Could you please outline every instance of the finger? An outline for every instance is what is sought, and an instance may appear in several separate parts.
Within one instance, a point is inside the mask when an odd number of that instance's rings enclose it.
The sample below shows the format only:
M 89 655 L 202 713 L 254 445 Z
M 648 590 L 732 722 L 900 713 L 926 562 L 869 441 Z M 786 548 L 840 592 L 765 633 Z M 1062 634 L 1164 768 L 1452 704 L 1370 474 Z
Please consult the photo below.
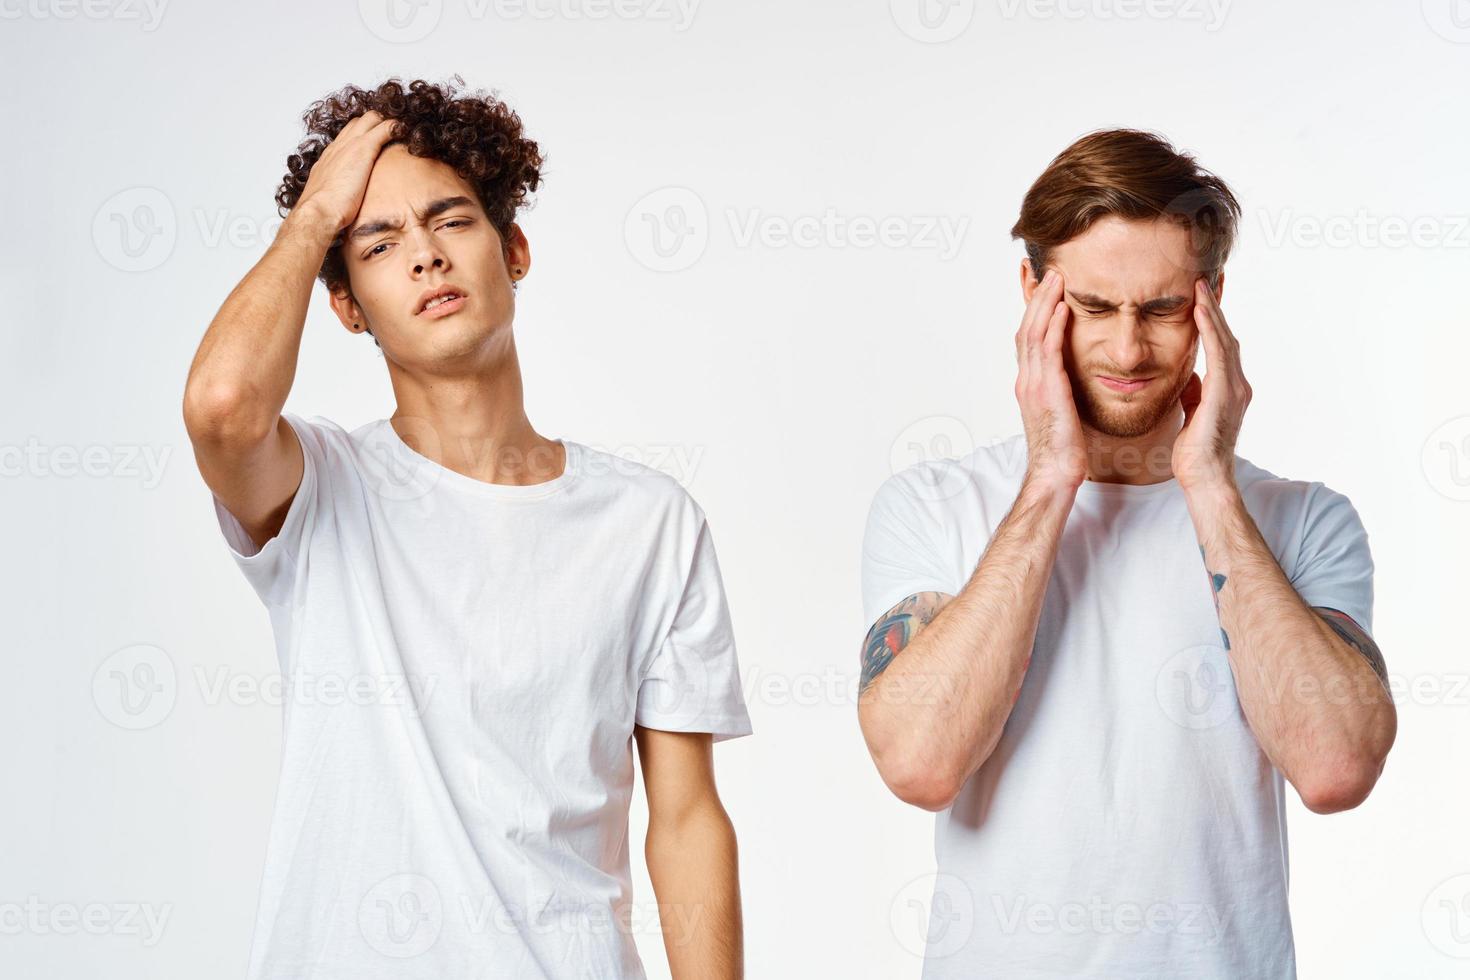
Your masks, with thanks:
M 1205 279 L 1201 279 L 1202 287 L 1202 292 L 1205 298 L 1205 305 L 1210 315 L 1222 348 L 1228 353 L 1233 355 L 1238 348 L 1238 341 L 1229 327 L 1226 319 L 1213 290 Z
M 1200 313 L 1204 319 L 1199 333 L 1205 344 L 1205 363 L 1209 369 L 1204 382 L 1213 389 L 1216 382 L 1224 382 L 1228 385 L 1245 381 L 1245 376 L 1241 369 L 1241 348 L 1230 333 L 1225 322 L 1225 314 L 1214 300 L 1214 294 L 1201 278 L 1201 291 L 1205 298 L 1204 303 L 1195 303 L 1195 322 L 1200 323 Z
M 1053 358 L 1060 358 L 1066 331 L 1066 327 L 1071 308 L 1064 301 L 1058 301 L 1055 306 L 1051 317 L 1049 321 L 1043 343 L 1043 359 L 1048 362 Z
M 1036 288 L 1027 304 L 1015 338 L 1015 342 L 1018 360 L 1024 359 L 1029 340 L 1035 329 L 1036 322 L 1044 318 L 1051 308 L 1047 300 L 1047 294 L 1053 275 L 1053 271 L 1048 271 Z
M 1040 287 L 1033 296 L 1036 306 L 1027 334 L 1026 343 L 1027 348 L 1039 348 L 1042 344 L 1056 304 L 1060 298 L 1062 290 L 1062 276 L 1054 270 L 1048 270 Z
M 1042 341 L 1032 346 L 1030 358 L 1030 369 L 1038 386 L 1050 385 L 1057 376 L 1066 377 L 1060 353 L 1065 332 L 1069 308 L 1064 302 L 1057 301 L 1046 321 Z
M 1194 309 L 1194 317 L 1206 352 L 1206 379 L 1208 380 L 1226 367 L 1227 360 L 1215 319 L 1208 305 L 1208 288 L 1202 279 L 1197 282 L 1196 292 L 1197 297 Z
M 380 143 L 388 141 L 398 129 L 400 120 L 396 119 L 383 119 L 369 130 L 367 134 L 369 138 L 377 139 Z

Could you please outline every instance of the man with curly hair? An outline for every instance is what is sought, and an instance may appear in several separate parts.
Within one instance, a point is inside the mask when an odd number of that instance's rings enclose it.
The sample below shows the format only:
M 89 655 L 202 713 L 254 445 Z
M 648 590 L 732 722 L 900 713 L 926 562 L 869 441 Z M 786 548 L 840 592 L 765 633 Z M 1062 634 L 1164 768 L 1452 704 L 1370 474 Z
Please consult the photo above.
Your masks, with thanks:
M 743 964 L 735 833 L 714 786 L 711 743 L 751 733 L 716 553 L 703 511 L 671 477 L 533 428 L 526 415 L 512 326 L 517 283 L 531 271 L 530 247 L 514 216 L 540 181 L 541 155 L 514 112 L 493 97 L 420 81 L 349 88 L 314 105 L 277 199 L 286 220 L 273 244 L 228 297 L 207 330 L 190 371 L 182 412 L 229 551 L 269 611 L 286 688 L 282 765 L 248 977 L 642 978 L 631 931 L 653 915 L 633 915 L 627 830 L 635 741 L 648 801 L 647 862 L 674 977 L 739 977 Z M 397 404 L 391 416 L 348 431 L 325 419 L 285 413 L 314 277 L 322 279 L 341 324 L 380 345 Z

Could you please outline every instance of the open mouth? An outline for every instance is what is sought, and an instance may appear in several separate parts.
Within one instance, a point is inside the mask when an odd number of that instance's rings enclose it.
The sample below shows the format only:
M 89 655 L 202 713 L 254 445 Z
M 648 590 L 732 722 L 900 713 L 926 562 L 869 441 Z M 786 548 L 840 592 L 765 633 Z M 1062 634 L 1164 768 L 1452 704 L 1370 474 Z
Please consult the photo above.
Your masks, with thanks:
M 420 299 L 417 315 L 421 317 L 434 318 L 450 315 L 463 307 L 466 301 L 466 295 L 457 287 L 443 286 L 428 293 Z

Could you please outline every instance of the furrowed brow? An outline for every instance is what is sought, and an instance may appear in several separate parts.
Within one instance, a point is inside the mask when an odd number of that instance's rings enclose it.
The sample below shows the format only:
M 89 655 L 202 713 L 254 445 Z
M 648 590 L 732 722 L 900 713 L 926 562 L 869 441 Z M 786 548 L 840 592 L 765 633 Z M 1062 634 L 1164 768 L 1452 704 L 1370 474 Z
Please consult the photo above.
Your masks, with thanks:
M 1167 296 L 1149 300 L 1142 304 L 1142 309 L 1146 312 L 1153 312 L 1177 309 L 1191 302 L 1187 297 L 1179 296 Z
M 1116 309 L 1119 304 L 1092 294 L 1067 291 L 1074 301 L 1080 305 L 1090 309 Z
M 1119 308 L 1120 304 L 1093 294 L 1069 292 L 1070 297 L 1078 304 L 1088 309 L 1099 310 L 1114 310 Z M 1175 309 L 1188 303 L 1190 299 L 1180 296 L 1167 296 L 1146 300 L 1139 308 L 1148 313 Z
M 424 209 L 415 211 L 418 220 L 425 221 L 458 207 L 470 206 L 474 203 L 468 196 L 455 195 L 430 202 Z M 387 231 L 402 230 L 402 219 L 392 219 L 375 219 L 358 225 L 349 235 L 349 239 L 354 242 L 380 234 Z

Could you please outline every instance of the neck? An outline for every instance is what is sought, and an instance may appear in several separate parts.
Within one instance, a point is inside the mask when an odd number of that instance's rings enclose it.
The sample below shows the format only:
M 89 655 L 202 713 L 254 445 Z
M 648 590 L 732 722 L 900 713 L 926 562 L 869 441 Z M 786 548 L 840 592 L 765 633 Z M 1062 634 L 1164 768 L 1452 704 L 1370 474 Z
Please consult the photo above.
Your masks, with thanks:
M 542 483 L 561 475 L 565 465 L 564 446 L 537 433 L 525 415 L 521 374 L 513 341 L 498 356 L 469 373 L 424 374 L 399 368 L 390 372 L 397 405 L 390 421 L 398 435 L 419 453 L 458 473 L 489 483 L 523 485 Z
M 1154 430 L 1135 437 L 1123 437 L 1107 434 L 1082 423 L 1086 439 L 1088 461 L 1087 480 L 1103 483 L 1142 485 L 1159 483 L 1172 479 L 1172 449 L 1183 423 L 1183 410 L 1168 414 Z

